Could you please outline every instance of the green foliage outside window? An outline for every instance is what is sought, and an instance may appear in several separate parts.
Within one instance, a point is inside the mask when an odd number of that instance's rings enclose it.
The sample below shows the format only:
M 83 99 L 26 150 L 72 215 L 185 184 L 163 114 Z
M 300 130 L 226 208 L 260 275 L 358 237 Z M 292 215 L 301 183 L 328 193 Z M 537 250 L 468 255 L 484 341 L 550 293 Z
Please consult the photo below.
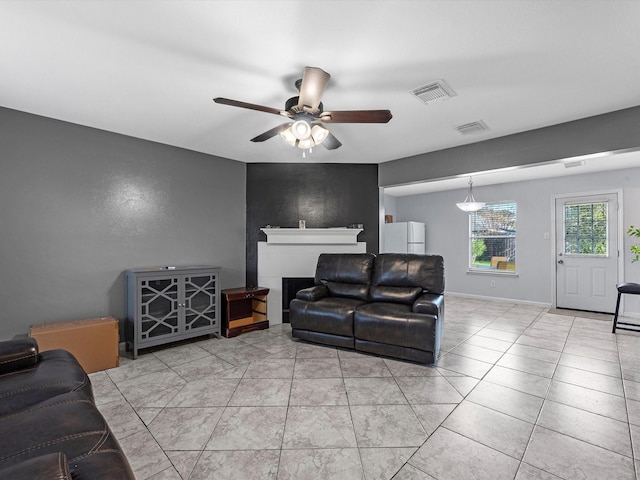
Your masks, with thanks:
M 631 246 L 631 250 L 634 255 L 635 255 L 633 259 L 632 258 L 632 263 L 637 262 L 640 258 L 640 244 L 636 244 Z M 640 227 L 636 227 L 632 224 L 627 231 L 627 234 L 633 237 L 637 237 L 640 238 Z
M 591 203 L 569 205 L 565 205 L 565 254 L 580 254 L 603 255 L 607 255 L 607 224 L 608 204 L 605 202 Z
M 480 258 L 486 251 L 487 249 L 486 244 L 484 239 L 473 239 L 472 244 L 472 252 L 473 262 L 475 263 L 476 259 Z

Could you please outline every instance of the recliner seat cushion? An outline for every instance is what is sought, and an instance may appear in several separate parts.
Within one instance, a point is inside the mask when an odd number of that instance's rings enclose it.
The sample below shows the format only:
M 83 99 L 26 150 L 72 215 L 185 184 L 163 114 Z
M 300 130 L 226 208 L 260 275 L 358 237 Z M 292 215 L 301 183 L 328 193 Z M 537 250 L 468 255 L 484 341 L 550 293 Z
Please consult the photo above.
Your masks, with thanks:
M 358 339 L 427 351 L 434 351 L 437 319 L 435 315 L 413 313 L 409 305 L 378 302 L 366 304 L 357 308 L 354 314 L 354 328 L 355 338 Z
M 344 336 L 353 337 L 353 322 L 354 312 L 357 307 L 366 303 L 362 300 L 340 297 L 327 297 L 312 303 L 295 299 L 290 303 L 290 316 L 292 328 Z

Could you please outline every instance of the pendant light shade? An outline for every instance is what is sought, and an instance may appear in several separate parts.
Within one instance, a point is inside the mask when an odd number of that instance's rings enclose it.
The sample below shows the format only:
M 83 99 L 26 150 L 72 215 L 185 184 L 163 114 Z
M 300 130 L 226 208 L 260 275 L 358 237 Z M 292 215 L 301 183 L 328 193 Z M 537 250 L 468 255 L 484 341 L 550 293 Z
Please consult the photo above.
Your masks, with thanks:
M 468 212 L 474 212 L 479 210 L 485 206 L 485 202 L 478 202 L 474 200 L 472 189 L 473 182 L 471 177 L 469 177 L 469 187 L 468 194 L 464 202 L 456 203 L 457 207 L 463 211 Z

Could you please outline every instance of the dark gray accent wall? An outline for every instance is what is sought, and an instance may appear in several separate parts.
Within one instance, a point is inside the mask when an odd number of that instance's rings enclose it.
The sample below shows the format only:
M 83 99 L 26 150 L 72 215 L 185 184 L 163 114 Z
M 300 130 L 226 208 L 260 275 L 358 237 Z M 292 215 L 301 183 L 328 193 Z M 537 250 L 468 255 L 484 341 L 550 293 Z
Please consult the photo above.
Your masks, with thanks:
M 2 277 L 0 292 L 0 340 L 27 333 L 31 324 L 111 315 L 119 319 L 124 319 L 124 270 L 134 267 L 199 264 L 214 264 L 222 267 L 222 287 L 244 284 L 245 274 L 246 167 L 243 163 L 7 109 L 0 108 L 0 269 Z
M 506 167 L 528 165 L 589 154 L 635 148 L 640 147 L 640 107 L 634 107 L 605 114 L 498 138 L 386 162 L 379 165 L 379 180 L 381 186 L 399 185 Z
M 353 223 L 363 223 L 364 231 L 358 236 L 358 240 L 367 242 L 367 252 L 378 253 L 379 217 L 378 165 L 370 164 L 275 164 L 256 163 L 247 165 L 247 281 L 247 285 L 257 285 L 257 241 L 266 241 L 266 235 L 259 229 L 268 224 L 282 227 L 297 228 L 299 219 L 306 220 L 306 228 L 343 227 Z

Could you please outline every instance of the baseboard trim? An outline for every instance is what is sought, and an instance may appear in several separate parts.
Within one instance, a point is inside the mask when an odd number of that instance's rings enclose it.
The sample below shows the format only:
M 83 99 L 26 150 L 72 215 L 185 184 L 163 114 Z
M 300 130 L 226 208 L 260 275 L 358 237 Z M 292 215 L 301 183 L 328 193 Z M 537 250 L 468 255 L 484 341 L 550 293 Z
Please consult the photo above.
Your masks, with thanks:
M 550 303 L 530 301 L 526 300 L 519 300 L 507 298 L 497 297 L 489 297 L 485 295 L 478 295 L 462 293 L 452 292 L 445 292 L 445 301 L 447 295 L 460 297 L 473 299 L 478 300 L 483 300 L 491 302 L 498 302 L 523 305 L 535 306 L 545 308 L 552 308 Z

